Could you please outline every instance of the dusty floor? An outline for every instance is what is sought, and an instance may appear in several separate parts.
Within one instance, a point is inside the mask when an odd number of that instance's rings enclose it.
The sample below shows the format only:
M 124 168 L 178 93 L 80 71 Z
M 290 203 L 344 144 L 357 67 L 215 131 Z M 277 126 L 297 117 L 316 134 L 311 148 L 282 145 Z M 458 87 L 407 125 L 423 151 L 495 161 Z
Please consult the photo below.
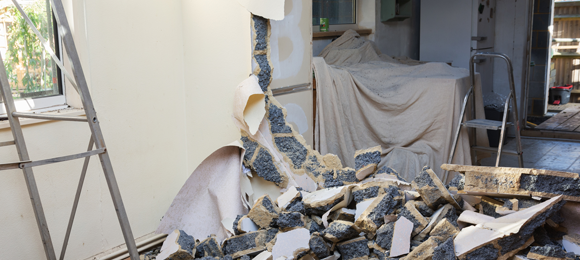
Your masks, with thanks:
M 580 173 L 580 142 L 575 142 L 557 141 L 546 139 L 540 139 L 522 138 L 524 166 L 527 168 L 548 169 L 553 170 Z M 504 154 L 501 159 L 500 166 L 513 167 L 518 167 L 517 156 L 506 155 Z M 494 153 L 491 157 L 482 159 L 481 161 L 483 166 L 495 166 L 496 154 Z M 506 149 L 515 150 L 515 140 L 510 140 L 508 144 L 503 147 Z

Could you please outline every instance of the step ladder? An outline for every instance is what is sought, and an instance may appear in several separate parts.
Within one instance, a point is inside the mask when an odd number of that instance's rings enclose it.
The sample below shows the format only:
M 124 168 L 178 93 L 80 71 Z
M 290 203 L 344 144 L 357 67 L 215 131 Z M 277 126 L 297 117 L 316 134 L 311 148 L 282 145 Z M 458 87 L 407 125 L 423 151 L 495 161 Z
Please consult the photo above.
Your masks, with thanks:
M 84 158 L 84 161 L 62 248 L 59 259 L 63 260 L 65 255 L 81 192 L 91 156 L 98 155 L 108 186 L 127 247 L 132 260 L 138 260 L 139 256 L 135 242 L 111 163 L 96 113 L 82 68 L 62 2 L 61 0 L 52 0 L 52 9 L 58 25 L 59 33 L 73 68 L 73 74 L 69 73 L 51 48 L 22 9 L 16 0 L 12 0 L 19 12 L 40 40 L 44 47 L 79 94 L 81 98 L 86 117 L 77 117 L 17 112 L 10 88 L 4 63 L 0 56 L 0 96 L 6 111 L 14 141 L 0 141 L 0 147 L 15 145 L 20 161 L 9 163 L 0 163 L 0 170 L 22 169 L 44 249 L 47 260 L 57 260 L 55 252 L 32 168 L 38 166 Z M 41 160 L 31 160 L 28 153 L 19 118 L 29 118 L 81 122 L 87 123 L 92 134 L 89 143 L 87 151 L 76 154 Z
M 500 163 L 502 153 L 518 156 L 518 161 L 519 167 L 524 167 L 522 153 L 520 133 L 520 127 L 518 115 L 513 74 L 513 70 L 511 60 L 505 54 L 490 52 L 478 52 L 471 57 L 469 62 L 470 78 L 471 86 L 464 99 L 460 116 L 451 151 L 449 155 L 448 164 L 452 164 L 458 140 L 462 127 L 466 127 L 472 130 L 472 142 L 471 151 L 476 150 L 492 152 L 497 152 L 497 156 L 495 166 L 498 167 Z M 498 121 L 485 119 L 477 119 L 475 111 L 475 100 L 474 85 L 475 87 L 474 62 L 476 57 L 483 57 L 498 58 L 502 59 L 506 62 L 509 81 L 510 91 L 505 101 L 502 121 Z M 474 130 L 479 128 L 489 130 L 500 130 L 500 138 L 497 150 L 489 147 L 477 146 L 477 136 Z M 506 128 L 515 125 L 517 130 L 515 131 L 517 146 L 515 151 L 511 150 L 503 150 L 503 143 L 506 133 Z M 463 122 L 464 117 L 469 97 L 473 97 L 472 102 L 472 117 L 474 119 Z M 508 118 L 508 111 L 510 107 L 510 101 L 512 105 L 511 107 L 513 122 L 507 122 Z M 472 152 L 473 162 L 477 161 L 476 153 Z M 444 181 L 447 182 L 448 171 L 445 171 L 444 177 Z

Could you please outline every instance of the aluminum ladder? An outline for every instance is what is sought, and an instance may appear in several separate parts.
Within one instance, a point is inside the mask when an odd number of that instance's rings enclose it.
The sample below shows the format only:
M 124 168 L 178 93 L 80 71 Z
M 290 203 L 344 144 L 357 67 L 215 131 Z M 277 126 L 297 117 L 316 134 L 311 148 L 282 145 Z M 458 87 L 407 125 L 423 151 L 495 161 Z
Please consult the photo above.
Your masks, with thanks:
M 500 163 L 502 153 L 518 156 L 518 161 L 519 167 L 524 168 L 523 160 L 520 133 L 520 127 L 517 108 L 517 103 L 513 75 L 513 70 L 511 60 L 505 54 L 492 52 L 478 52 L 471 57 L 469 63 L 470 78 L 471 86 L 468 92 L 465 96 L 460 116 L 451 151 L 449 155 L 448 164 L 451 164 L 454 157 L 455 152 L 460 132 L 462 127 L 466 127 L 472 130 L 473 145 L 471 147 L 471 151 L 476 150 L 493 152 L 497 152 L 497 156 L 495 166 L 498 167 Z M 509 81 L 510 91 L 505 101 L 502 121 L 483 119 L 477 119 L 475 111 L 475 99 L 474 88 L 475 84 L 474 63 L 475 57 L 483 57 L 498 58 L 502 59 L 506 62 Z M 499 143 L 497 151 L 493 148 L 480 146 L 477 146 L 477 136 L 474 130 L 478 128 L 490 130 L 501 130 Z M 517 144 L 516 151 L 510 150 L 503 150 L 503 143 L 506 133 L 505 128 L 516 125 L 515 135 Z M 463 122 L 468 100 L 472 95 L 472 117 L 474 119 Z M 510 101 L 511 103 L 513 122 L 507 122 L 508 118 L 508 111 L 510 107 Z M 445 171 L 444 180 L 446 183 L 448 175 L 448 171 Z M 472 153 L 475 162 L 477 160 L 476 153 Z
M 51 0 L 52 9 L 59 28 L 59 33 L 73 68 L 73 74 L 67 71 L 48 43 L 42 36 L 20 6 L 16 0 L 12 0 L 19 12 L 37 36 L 44 47 L 79 94 L 81 98 L 86 117 L 77 117 L 17 112 L 10 88 L 4 63 L 0 56 L 0 95 L 7 112 L 6 116 L 9 122 L 14 140 L 0 142 L 0 147 L 15 145 L 20 161 L 9 163 L 0 163 L 0 170 L 22 169 L 44 248 L 46 259 L 51 260 L 57 259 L 32 168 L 38 166 L 84 158 L 84 162 L 81 173 L 59 260 L 64 258 L 84 181 L 88 167 L 90 156 L 98 155 L 126 244 L 132 260 L 139 260 L 139 255 L 114 173 L 104 139 L 89 91 L 85 76 L 83 71 L 63 5 L 61 0 Z M 41 160 L 30 161 L 19 118 L 28 118 L 82 122 L 87 123 L 92 134 L 89 143 L 87 152 Z

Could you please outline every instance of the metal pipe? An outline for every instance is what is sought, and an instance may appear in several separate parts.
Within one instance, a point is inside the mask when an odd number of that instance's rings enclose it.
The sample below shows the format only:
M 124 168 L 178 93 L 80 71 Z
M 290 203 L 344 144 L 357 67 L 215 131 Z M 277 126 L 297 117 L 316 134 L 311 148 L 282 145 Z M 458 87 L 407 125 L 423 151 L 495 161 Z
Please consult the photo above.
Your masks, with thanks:
M 94 155 L 102 154 L 107 151 L 104 147 L 99 149 L 93 150 L 90 151 L 77 154 L 59 157 L 49 159 L 34 161 L 26 163 L 21 163 L 19 167 L 22 169 L 27 168 L 39 166 L 49 164 L 78 159 L 85 157 L 93 156 Z
M 15 141 L 6 141 L 4 142 L 0 142 L 0 147 L 12 145 L 16 144 L 15 143 Z
M 90 156 L 85 157 L 85 158 L 80 177 L 76 192 L 74 201 L 66 231 L 64 240 L 63 245 L 60 256 L 60 260 L 64 260 L 64 258 L 68 244 L 72 227 L 76 213 L 77 208 L 85 178 L 89 163 L 90 159 Z M 94 144 L 93 138 L 91 136 L 87 150 L 87 151 L 91 151 Z
M 495 167 L 499 167 L 500 161 L 501 161 L 501 157 L 503 146 L 503 142 L 505 135 L 507 116 L 509 108 L 509 102 L 511 97 L 511 93 L 509 93 L 504 106 L 504 110 L 502 122 L 502 126 L 500 134 L 500 139 L 499 141 L 497 155 Z
M 47 120 L 71 121 L 82 122 L 87 122 L 87 118 L 79 117 L 67 116 L 63 116 L 47 114 L 35 114 L 19 112 L 13 112 L 12 115 L 13 117 L 26 118 L 38 119 Z
M 471 87 L 468 92 L 464 97 L 464 101 L 461 112 L 460 111 L 460 116 L 458 124 L 456 131 L 454 140 L 452 145 L 452 149 L 448 160 L 448 164 L 451 164 L 453 159 L 456 148 L 457 143 L 464 115 L 466 108 L 467 102 L 469 97 L 472 93 L 473 87 Z M 448 171 L 445 171 L 444 174 L 443 183 L 447 183 L 448 173 Z

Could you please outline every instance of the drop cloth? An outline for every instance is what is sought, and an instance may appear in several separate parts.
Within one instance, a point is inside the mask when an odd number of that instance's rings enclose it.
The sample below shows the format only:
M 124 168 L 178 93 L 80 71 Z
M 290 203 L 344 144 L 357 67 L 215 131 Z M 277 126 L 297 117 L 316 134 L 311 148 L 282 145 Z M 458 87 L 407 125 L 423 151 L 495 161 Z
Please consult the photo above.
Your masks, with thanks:
M 337 154 L 346 166 L 354 167 L 354 154 L 356 150 L 381 145 L 383 149 L 382 160 L 379 167 L 386 165 L 396 170 L 410 182 L 423 166 L 429 165 L 443 180 L 443 172 L 439 165 L 447 162 L 464 97 L 470 87 L 468 70 L 461 68 L 455 68 L 443 63 L 422 63 L 402 58 L 393 58 L 380 53 L 373 42 L 359 38 L 355 31 L 349 30 L 342 36 L 331 43 L 322 51 L 320 57 L 313 58 L 313 68 L 315 73 L 317 97 L 316 105 L 315 144 L 317 150 L 322 154 L 330 153 Z M 464 127 L 460 135 L 453 163 L 471 165 L 471 159 L 467 131 Z M 480 98 L 476 102 L 477 118 L 484 118 L 479 75 L 476 75 L 475 91 Z M 488 145 L 486 132 L 477 130 L 478 145 Z M 472 111 L 468 110 L 466 116 L 470 116 Z M 448 181 L 454 176 L 450 175 Z

